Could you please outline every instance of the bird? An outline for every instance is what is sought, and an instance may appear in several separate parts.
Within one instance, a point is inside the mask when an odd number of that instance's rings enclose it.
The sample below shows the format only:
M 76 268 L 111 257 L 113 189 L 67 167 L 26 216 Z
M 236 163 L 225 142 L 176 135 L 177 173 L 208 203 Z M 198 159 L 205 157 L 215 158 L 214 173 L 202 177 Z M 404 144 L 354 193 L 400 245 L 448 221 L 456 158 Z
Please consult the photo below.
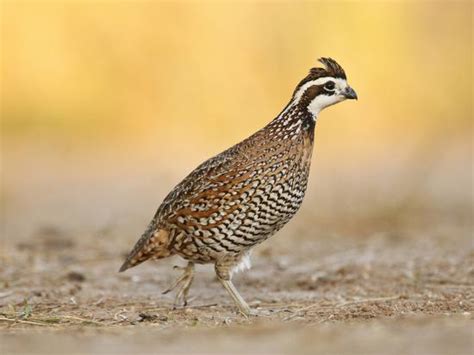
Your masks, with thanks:
M 174 305 L 187 304 L 189 290 L 193 281 L 195 264 L 213 264 L 217 278 L 229 294 L 242 314 L 246 316 L 257 314 L 256 310 L 251 309 L 232 283 L 232 276 L 237 272 L 250 267 L 250 254 L 253 248 L 273 235 L 289 222 L 301 206 L 307 187 L 312 155 L 316 122 L 321 111 L 325 108 L 348 99 L 358 99 L 356 92 L 348 84 L 344 69 L 332 58 L 325 57 L 318 59 L 322 66 L 313 67 L 295 88 L 289 102 L 279 114 L 264 127 L 244 140 L 202 163 L 185 178 L 166 196 L 143 234 L 132 249 L 119 271 L 122 272 L 149 259 L 160 259 L 177 255 L 188 261 L 185 267 L 174 267 L 183 270 L 182 274 L 164 293 L 176 290 Z

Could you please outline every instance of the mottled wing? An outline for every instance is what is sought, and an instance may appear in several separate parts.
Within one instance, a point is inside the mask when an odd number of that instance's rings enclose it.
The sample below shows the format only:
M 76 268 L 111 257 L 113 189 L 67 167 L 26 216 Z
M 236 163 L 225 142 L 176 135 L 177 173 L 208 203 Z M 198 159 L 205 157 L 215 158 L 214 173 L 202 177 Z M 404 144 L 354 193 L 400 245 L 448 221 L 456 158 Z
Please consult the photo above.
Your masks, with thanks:
M 201 164 L 170 192 L 158 209 L 154 217 L 143 234 L 127 257 L 119 271 L 122 272 L 129 268 L 137 265 L 152 257 L 164 257 L 170 255 L 170 251 L 166 249 L 169 239 L 169 229 L 170 225 L 178 221 L 177 217 L 187 213 L 189 205 L 199 198 L 199 195 L 206 194 L 215 178 L 225 176 L 234 164 L 234 160 L 238 157 L 238 148 L 235 146 Z
M 211 188 L 215 179 L 224 175 L 235 168 L 235 162 L 239 157 L 237 146 L 235 146 L 222 153 L 206 161 L 200 165 L 194 170 L 167 195 L 157 212 L 154 219 L 166 223 L 177 211 L 182 209 L 189 205 L 198 195 Z

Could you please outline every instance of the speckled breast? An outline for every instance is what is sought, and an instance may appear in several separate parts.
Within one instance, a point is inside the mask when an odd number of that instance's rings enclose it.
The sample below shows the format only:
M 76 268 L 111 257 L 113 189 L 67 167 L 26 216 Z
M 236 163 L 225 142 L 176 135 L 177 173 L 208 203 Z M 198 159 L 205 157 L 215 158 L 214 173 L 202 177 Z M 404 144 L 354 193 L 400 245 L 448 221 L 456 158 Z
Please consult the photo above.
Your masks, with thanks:
M 211 262 L 230 254 L 239 254 L 262 242 L 283 227 L 294 215 L 301 205 L 306 189 L 311 159 L 313 136 L 311 131 L 293 135 L 290 140 L 268 140 L 268 137 L 256 137 L 236 147 L 227 169 L 220 170 L 214 174 L 212 168 L 207 174 L 205 184 L 168 218 L 174 236 L 171 248 L 176 253 L 189 260 L 202 263 Z

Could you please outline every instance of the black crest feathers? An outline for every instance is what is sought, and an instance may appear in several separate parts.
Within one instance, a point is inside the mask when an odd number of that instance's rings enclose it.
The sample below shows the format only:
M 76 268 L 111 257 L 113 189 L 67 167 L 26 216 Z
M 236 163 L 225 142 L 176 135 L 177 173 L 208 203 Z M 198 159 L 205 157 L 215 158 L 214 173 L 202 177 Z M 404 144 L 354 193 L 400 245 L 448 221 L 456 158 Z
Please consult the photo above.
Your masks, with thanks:
M 325 66 L 325 69 L 327 76 L 331 76 L 337 78 L 346 79 L 346 75 L 343 68 L 333 59 L 331 58 L 324 58 L 324 57 L 317 60 L 320 62 Z M 322 68 L 312 68 L 311 71 L 320 69 Z
M 346 75 L 343 69 L 334 59 L 330 58 L 324 58 L 324 57 L 317 60 L 324 65 L 324 68 L 318 67 L 311 68 L 307 79 L 315 80 L 321 77 L 329 76 L 336 78 L 346 79 Z
M 346 80 L 346 75 L 343 68 L 332 58 L 326 58 L 324 57 L 319 59 L 319 62 L 323 64 L 325 68 L 317 67 L 311 68 L 309 74 L 299 83 L 294 92 L 295 94 L 301 86 L 310 81 L 312 81 L 322 77 L 331 77 L 338 78 Z

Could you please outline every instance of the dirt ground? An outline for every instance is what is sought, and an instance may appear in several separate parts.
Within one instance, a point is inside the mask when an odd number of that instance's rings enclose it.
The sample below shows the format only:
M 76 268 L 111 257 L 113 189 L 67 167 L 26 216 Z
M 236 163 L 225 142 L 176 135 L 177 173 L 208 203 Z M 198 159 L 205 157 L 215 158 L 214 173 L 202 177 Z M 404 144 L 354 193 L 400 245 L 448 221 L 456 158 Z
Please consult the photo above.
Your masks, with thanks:
M 28 239 L 4 242 L 3 259 L 1 271 L 0 318 L 2 353 L 89 353 L 178 352 L 351 353 L 469 354 L 473 351 L 474 269 L 474 254 L 471 224 L 461 219 L 455 224 L 442 222 L 442 218 L 430 225 L 431 216 L 417 226 L 407 223 L 390 232 L 369 233 L 355 230 L 348 230 L 318 238 L 321 231 L 307 231 L 308 222 L 303 214 L 287 231 L 258 247 L 254 252 L 252 269 L 235 277 L 236 286 L 252 307 L 260 310 L 261 316 L 246 318 L 238 314 L 231 300 L 217 281 L 210 266 L 199 266 L 191 292 L 191 304 L 184 308 L 172 309 L 173 295 L 160 294 L 179 275 L 171 266 L 185 263 L 178 258 L 149 262 L 121 274 L 116 272 L 132 240 L 118 240 L 115 230 L 103 230 L 93 234 L 74 235 L 55 226 L 41 226 Z

